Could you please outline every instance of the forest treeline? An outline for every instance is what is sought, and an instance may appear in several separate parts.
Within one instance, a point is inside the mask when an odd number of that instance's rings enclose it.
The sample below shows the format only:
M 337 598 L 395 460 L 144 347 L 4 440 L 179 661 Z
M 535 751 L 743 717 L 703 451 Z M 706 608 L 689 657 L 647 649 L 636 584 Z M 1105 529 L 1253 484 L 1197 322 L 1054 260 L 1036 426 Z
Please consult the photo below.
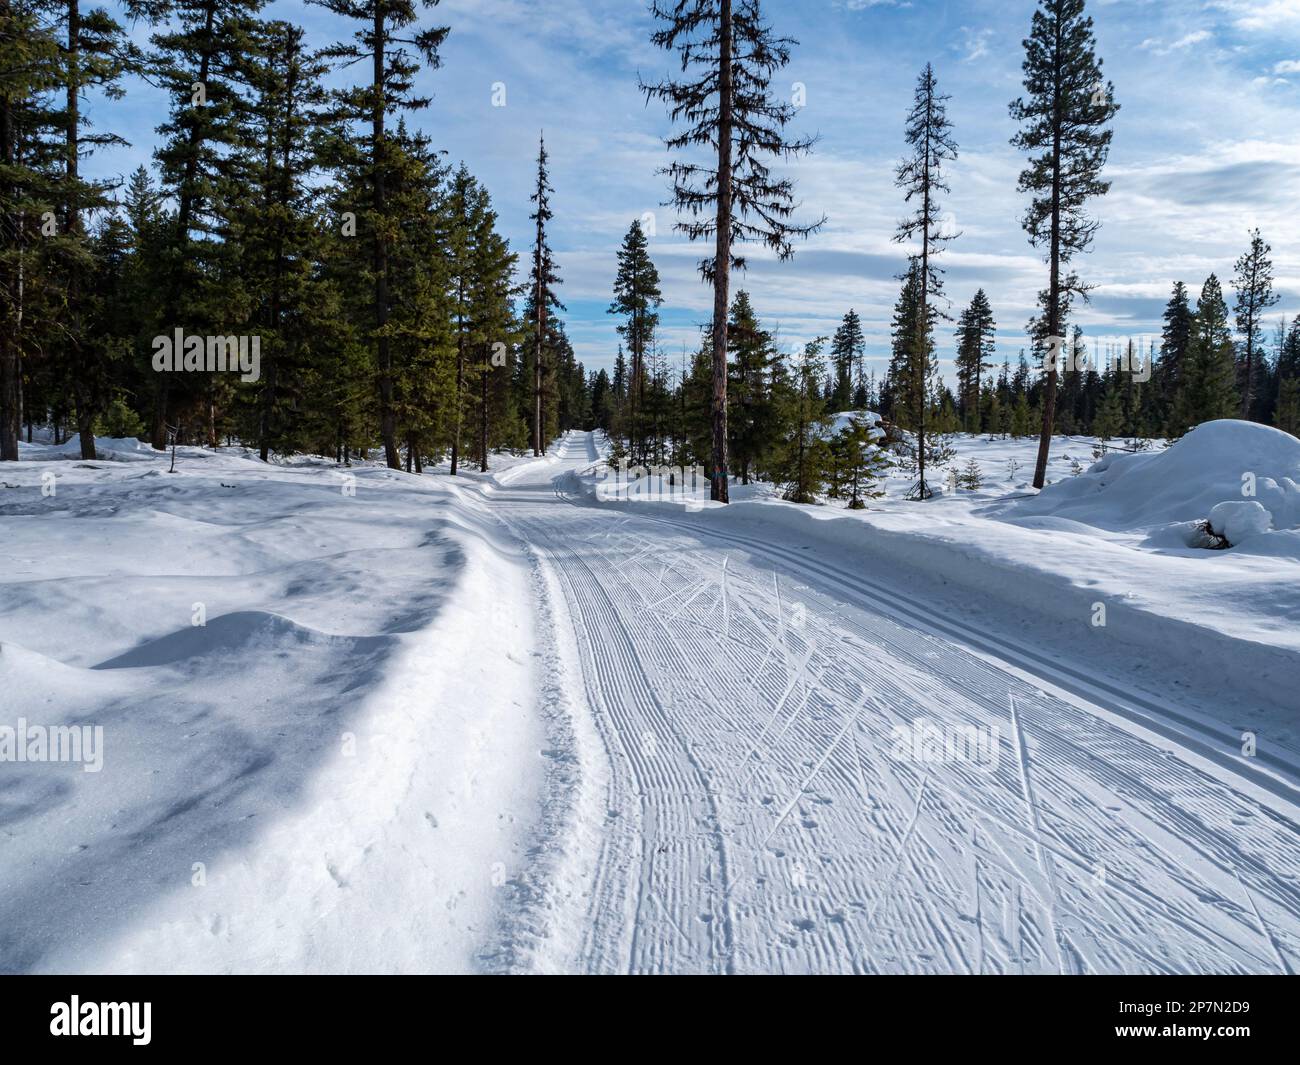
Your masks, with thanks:
M 447 29 L 422 27 L 414 2 L 321 0 L 354 34 L 324 49 L 308 50 L 300 26 L 259 17 L 260 0 L 127 0 L 127 14 L 153 25 L 149 46 L 139 49 L 105 9 L 83 10 L 79 1 L 0 2 L 5 71 L 0 88 L 0 211 L 5 240 L 0 259 L 0 458 L 17 459 L 17 439 L 36 425 L 52 425 L 57 438 L 80 432 L 83 457 L 94 457 L 94 432 L 214 446 L 238 440 L 268 455 L 310 451 L 340 459 L 380 447 L 389 465 L 418 469 L 426 459 L 472 460 L 484 468 L 495 449 L 542 448 L 557 432 L 588 420 L 589 384 L 565 334 L 548 240 L 549 191 L 544 144 L 539 151 L 531 280 L 517 279 L 518 256 L 502 233 L 489 193 L 465 165 L 450 166 L 404 116 L 429 104 L 412 92 L 419 68 L 436 64 Z M 117 185 L 82 176 L 88 155 L 120 142 L 110 106 L 98 108 L 93 124 L 82 105 L 89 90 L 115 101 L 129 75 L 162 87 L 172 103 L 161 121 L 152 170 L 141 167 Z M 258 338 L 256 375 L 213 371 L 226 340 Z M 172 363 L 158 358 L 158 340 L 179 331 L 197 341 Z M 356 72 L 356 85 L 327 91 L 324 79 L 333 68 Z
M 927 495 L 926 469 L 944 461 L 944 437 L 959 431 L 1041 437 L 1040 470 L 1052 433 L 1176 437 L 1209 418 L 1244 417 L 1300 433 L 1300 323 L 1268 319 L 1276 300 L 1269 246 L 1255 231 L 1225 286 L 1213 275 L 1194 291 L 1175 283 L 1158 340 L 1123 345 L 1089 340 L 1072 320 L 1089 288 L 1069 267 L 1097 230 L 1084 205 L 1108 190 L 1101 175 L 1118 106 L 1102 74 L 1083 0 L 1040 0 L 1026 42 L 1024 96 L 1010 104 L 1027 160 L 1017 191 L 1030 197 L 1022 225 L 1048 268 L 1026 351 L 996 350 L 996 296 L 982 289 L 952 318 L 943 291 L 942 251 L 952 239 L 941 205 L 959 150 L 934 68 L 924 67 L 904 121 L 897 183 L 908 212 L 895 237 L 904 246 L 886 370 L 869 373 L 862 319 L 849 309 L 834 334 L 789 348 L 730 278 L 745 266 L 741 246 L 757 242 L 785 260 L 825 219 L 797 219 L 794 183 L 769 165 L 813 150 L 814 138 L 787 132 L 797 113 L 771 87 L 795 42 L 778 35 L 752 0 L 652 2 L 653 41 L 679 60 L 680 76 L 640 88 L 668 109 L 669 192 L 683 233 L 708 247 L 700 272 L 713 291 L 713 313 L 694 350 L 668 351 L 659 337 L 663 297 L 647 234 L 633 221 L 618 251 L 609 307 L 621 339 L 613 371 L 584 369 L 565 334 L 562 272 L 550 246 L 551 188 L 546 144 L 538 143 L 527 247 L 511 248 L 488 191 L 465 164 L 453 165 L 406 118 L 430 104 L 412 89 L 419 70 L 437 66 L 447 27 L 431 27 L 415 0 L 317 0 L 353 32 L 323 49 L 306 48 L 302 28 L 263 16 L 260 0 L 125 0 L 126 17 L 152 27 L 143 47 L 107 11 L 72 0 L 0 0 L 0 227 L 0 459 L 17 459 L 19 438 L 51 425 L 57 441 L 79 432 L 83 457 L 93 458 L 95 434 L 217 446 L 238 441 L 268 457 L 304 451 L 347 461 L 378 448 L 392 468 L 445 461 L 487 469 L 496 450 L 538 451 L 567 428 L 604 428 L 615 441 L 615 458 L 705 467 L 724 501 L 728 482 L 773 479 L 795 499 L 871 481 L 873 430 L 864 422 L 825 422 L 839 411 L 879 410 L 918 475 L 916 495 Z M 154 161 L 117 184 L 83 176 L 89 155 L 122 142 L 109 105 L 87 114 L 87 96 L 114 102 L 133 78 L 165 90 Z M 221 372 L 211 358 L 240 338 L 258 338 L 256 374 Z M 180 331 L 197 341 L 160 369 L 157 340 Z M 937 373 L 940 349 L 956 361 L 951 381 Z

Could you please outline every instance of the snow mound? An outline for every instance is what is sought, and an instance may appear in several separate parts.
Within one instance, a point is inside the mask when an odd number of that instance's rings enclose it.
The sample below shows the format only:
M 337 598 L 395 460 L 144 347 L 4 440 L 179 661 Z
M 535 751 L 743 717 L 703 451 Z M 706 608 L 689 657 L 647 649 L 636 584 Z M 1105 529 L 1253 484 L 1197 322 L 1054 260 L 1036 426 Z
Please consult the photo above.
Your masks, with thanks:
M 823 439 L 832 439 L 845 430 L 851 428 L 854 422 L 864 423 L 871 430 L 870 437 L 873 441 L 882 439 L 886 434 L 881 427 L 881 417 L 878 413 L 867 410 L 850 410 L 829 415 L 824 422 L 825 428 L 822 434 Z
M 152 461 L 161 458 L 165 453 L 154 450 L 150 444 L 131 438 L 95 437 L 97 461 L 126 462 Z M 60 445 L 19 442 L 20 459 L 24 461 L 42 461 L 81 460 L 80 436 L 74 435 Z M 197 452 L 205 456 L 212 453 L 196 448 L 180 449 L 186 453 Z
M 1272 525 L 1271 513 L 1255 500 L 1229 500 L 1217 504 L 1210 512 L 1208 520 L 1212 531 L 1228 540 L 1230 545 L 1240 544 L 1249 537 L 1268 532 Z
M 1149 530 L 1157 536 L 1174 525 L 1188 524 L 1179 534 L 1185 544 L 1192 544 L 1195 525 L 1210 520 L 1212 528 L 1234 545 L 1248 541 L 1272 555 L 1280 545 L 1257 542 L 1300 527 L 1300 439 L 1270 427 L 1238 420 L 1221 420 L 1203 423 L 1164 452 L 1109 453 L 1082 474 L 1048 486 L 1034 498 L 1013 503 L 1006 511 L 1007 517 L 1053 516 L 1112 531 Z M 1288 533 L 1286 555 L 1300 540 L 1294 533 Z M 1235 536 L 1221 532 L 1220 525 L 1231 529 Z

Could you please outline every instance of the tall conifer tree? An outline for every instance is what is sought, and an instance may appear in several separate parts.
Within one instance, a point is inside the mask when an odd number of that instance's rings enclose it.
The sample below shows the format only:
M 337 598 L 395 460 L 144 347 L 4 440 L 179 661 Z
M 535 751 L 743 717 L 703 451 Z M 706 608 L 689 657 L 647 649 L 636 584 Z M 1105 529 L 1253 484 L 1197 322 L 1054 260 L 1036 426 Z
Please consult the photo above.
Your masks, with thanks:
M 1044 247 L 1049 270 L 1048 285 L 1043 294 L 1042 339 L 1064 352 L 1063 325 L 1070 295 L 1086 296 L 1087 288 L 1075 273 L 1062 273 L 1075 255 L 1089 248 L 1098 225 L 1085 211 L 1087 200 L 1106 194 L 1110 184 L 1100 179 L 1113 132 L 1106 125 L 1119 109 L 1113 98 L 1113 85 L 1102 81 L 1101 60 L 1096 57 L 1092 19 L 1084 14 L 1084 0 L 1041 0 L 1032 20 L 1030 36 L 1024 41 L 1026 55 L 1023 65 L 1025 95 L 1010 104 L 1010 116 L 1022 126 L 1011 143 L 1029 154 L 1029 163 L 1019 176 L 1018 190 L 1033 197 L 1022 222 L 1033 247 Z M 1044 377 L 1042 426 L 1033 484 L 1043 488 L 1055 419 L 1058 367 L 1047 364 Z
M 730 273 L 746 266 L 734 248 L 745 241 L 759 241 L 785 261 L 793 254 L 792 239 L 812 234 L 823 223 L 799 224 L 791 221 L 796 208 L 792 179 L 774 176 L 768 163 L 804 154 L 812 148 L 812 138 L 791 139 L 784 131 L 795 115 L 794 105 L 780 101 L 772 91 L 771 78 L 789 62 L 793 39 L 777 36 L 763 17 L 758 0 L 653 0 L 650 10 L 661 26 L 652 36 L 653 44 L 677 53 L 683 78 L 641 85 L 647 97 L 665 101 L 671 119 L 685 127 L 665 141 L 671 152 L 705 146 L 713 155 L 708 163 L 675 161 L 665 170 L 671 181 L 672 203 L 689 217 L 675 226 L 691 239 L 714 240 L 714 253 L 700 264 L 703 278 L 713 286 L 711 438 L 711 499 L 728 502 L 727 325 Z

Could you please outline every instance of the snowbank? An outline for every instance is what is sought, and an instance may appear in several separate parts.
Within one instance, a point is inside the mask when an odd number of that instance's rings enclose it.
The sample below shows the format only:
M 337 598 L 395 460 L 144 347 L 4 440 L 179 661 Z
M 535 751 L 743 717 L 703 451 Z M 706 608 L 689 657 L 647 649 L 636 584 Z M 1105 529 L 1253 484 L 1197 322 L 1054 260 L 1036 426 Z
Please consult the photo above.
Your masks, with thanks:
M 0 726 L 16 731 L 91 729 L 98 768 L 33 761 L 0 763 L 0 971 L 225 972 L 256 971 L 461 971 L 507 967 L 520 943 L 512 930 L 544 927 L 527 898 L 532 828 L 554 740 L 532 711 L 541 678 L 528 565 L 493 515 L 459 505 L 450 478 L 412 475 L 360 463 L 347 470 L 311 457 L 264 465 L 243 448 L 178 448 L 177 472 L 169 475 L 170 457 L 134 440 L 97 440 L 102 462 L 82 462 L 76 441 L 57 446 L 23 445 L 22 460 L 0 471 L 0 527 L 6 543 L 0 573 Z
M 1273 428 L 1245 421 L 1221 420 L 1203 424 L 1163 452 L 1109 453 L 1082 474 L 1048 486 L 1036 497 L 1015 503 L 1006 510 L 1007 517 L 1052 516 L 1111 531 L 1147 530 L 1157 542 L 1175 542 L 1163 532 L 1173 530 L 1185 545 L 1194 545 L 1197 525 L 1217 514 L 1216 532 L 1253 553 L 1300 558 L 1300 445 L 1299 439 Z

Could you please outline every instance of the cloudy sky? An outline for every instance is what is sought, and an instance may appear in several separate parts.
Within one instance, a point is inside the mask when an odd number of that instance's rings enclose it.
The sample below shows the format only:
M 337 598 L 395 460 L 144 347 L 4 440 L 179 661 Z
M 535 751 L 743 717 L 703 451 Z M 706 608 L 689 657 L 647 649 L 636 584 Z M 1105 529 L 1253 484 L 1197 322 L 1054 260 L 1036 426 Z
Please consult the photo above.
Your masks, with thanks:
M 1012 147 L 1007 105 L 1020 91 L 1021 44 L 1035 6 L 1030 0 L 765 0 L 763 10 L 776 29 L 800 41 L 777 89 L 807 88 L 795 130 L 821 136 L 813 155 L 790 166 L 807 216 L 828 215 L 828 225 L 782 264 L 755 253 L 749 271 L 733 283 L 749 289 L 761 316 L 787 346 L 830 331 L 850 306 L 862 315 L 877 368 L 888 350 L 888 323 L 906 251 L 890 239 L 904 208 L 892 174 L 903 151 L 902 128 L 917 73 L 928 60 L 934 64 L 960 147 L 945 205 L 961 235 L 943 256 L 954 315 L 981 285 L 989 294 L 999 326 L 999 353 L 1016 360 L 1045 270 L 1019 226 L 1025 202 L 1014 190 L 1022 159 Z M 1077 319 L 1091 337 L 1151 335 L 1175 278 L 1196 290 L 1212 270 L 1226 282 L 1255 225 L 1273 246 L 1281 315 L 1300 311 L 1300 0 L 1089 0 L 1101 58 L 1121 107 L 1107 170 L 1112 192 L 1093 207 L 1103 226 L 1077 270 L 1097 291 Z M 651 250 L 664 282 L 662 343 L 673 357 L 695 343 L 712 301 L 694 268 L 703 250 L 673 233 L 662 168 L 668 122 L 661 103 L 646 104 L 636 85 L 675 70 L 669 57 L 649 44 L 652 21 L 642 0 L 444 0 L 422 19 L 451 27 L 441 69 L 421 74 L 417 88 L 434 99 L 414 120 L 454 162 L 464 160 L 489 189 L 514 248 L 529 246 L 528 202 L 539 131 L 545 130 L 552 166 L 555 247 L 571 339 L 587 367 L 610 366 L 618 339 L 608 307 L 617 245 L 633 219 L 655 213 Z M 101 154 L 92 170 L 123 174 L 150 157 L 165 102 L 137 83 L 102 123 L 123 131 L 133 146 Z M 320 44 L 349 32 L 329 13 L 294 2 L 268 4 L 266 14 L 300 22 Z M 940 336 L 941 357 L 950 360 L 952 344 L 946 325 Z M 495 83 L 505 86 L 505 106 L 492 106 Z

